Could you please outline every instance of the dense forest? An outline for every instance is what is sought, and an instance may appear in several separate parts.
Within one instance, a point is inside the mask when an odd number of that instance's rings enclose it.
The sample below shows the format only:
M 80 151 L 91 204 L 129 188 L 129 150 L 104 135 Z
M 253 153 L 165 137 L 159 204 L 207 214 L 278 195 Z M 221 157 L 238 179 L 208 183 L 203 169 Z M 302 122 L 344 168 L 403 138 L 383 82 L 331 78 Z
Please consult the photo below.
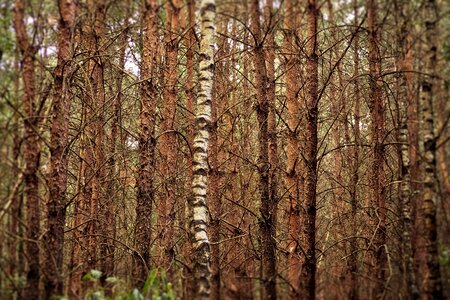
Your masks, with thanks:
M 0 0 L 0 217 L 0 299 L 307 299 L 445 299 L 450 296 L 450 132 L 450 3 L 445 0 L 31 0 Z

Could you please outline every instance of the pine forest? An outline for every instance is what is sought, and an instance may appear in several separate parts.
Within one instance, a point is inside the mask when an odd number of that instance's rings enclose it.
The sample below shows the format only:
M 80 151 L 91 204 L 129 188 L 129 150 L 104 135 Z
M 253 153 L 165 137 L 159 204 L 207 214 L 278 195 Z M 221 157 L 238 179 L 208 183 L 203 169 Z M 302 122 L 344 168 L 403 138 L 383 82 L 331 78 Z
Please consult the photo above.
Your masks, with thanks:
M 0 227 L 0 299 L 48 300 L 241 299 L 367 300 L 376 299 L 428 300 L 450 299 L 450 6 L 448 0 L 0 0 Z

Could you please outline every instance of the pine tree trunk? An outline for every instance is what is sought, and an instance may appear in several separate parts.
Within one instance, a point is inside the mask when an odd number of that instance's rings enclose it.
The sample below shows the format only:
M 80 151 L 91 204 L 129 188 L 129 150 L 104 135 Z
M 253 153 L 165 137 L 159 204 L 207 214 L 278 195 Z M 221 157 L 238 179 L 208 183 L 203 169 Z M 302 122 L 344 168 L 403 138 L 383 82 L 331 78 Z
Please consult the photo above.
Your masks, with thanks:
M 301 250 L 298 237 L 300 230 L 300 192 L 302 188 L 301 184 L 302 180 L 299 174 L 299 166 L 301 163 L 299 154 L 298 130 L 300 121 L 298 100 L 296 95 L 300 85 L 297 79 L 299 75 L 298 66 L 298 58 L 294 48 L 294 43 L 296 35 L 297 20 L 293 0 L 285 0 L 285 33 L 284 48 L 287 54 L 286 61 L 286 91 L 288 135 L 287 148 L 287 165 L 285 183 L 288 193 L 289 200 L 288 223 L 288 242 L 287 246 L 288 256 L 287 264 L 288 272 L 288 280 L 290 287 L 290 297 L 293 298 L 297 296 L 299 285 L 299 278 L 298 273 L 301 266 Z
M 379 48 L 379 27 L 377 19 L 377 0 L 369 0 L 367 5 L 368 15 L 369 61 L 370 85 L 370 99 L 369 106 L 371 117 L 371 128 L 370 133 L 373 150 L 372 155 L 372 168 L 371 172 L 372 198 L 373 214 L 375 229 L 374 250 L 375 265 L 374 269 L 376 277 L 374 296 L 381 299 L 385 297 L 386 287 L 386 276 L 387 256 L 385 248 L 386 244 L 386 182 L 384 170 L 384 137 L 385 133 L 384 124 L 384 107 L 382 95 L 381 64 L 381 56 Z
M 141 67 L 141 77 L 142 83 L 140 89 L 141 97 L 140 118 L 139 153 L 139 163 L 138 176 L 136 181 L 137 187 L 136 222 L 134 235 L 135 239 L 136 254 L 134 252 L 134 266 L 133 271 L 134 281 L 137 286 L 143 286 L 147 277 L 150 265 L 150 249 L 152 214 L 152 204 L 154 200 L 154 185 L 153 185 L 155 170 L 155 151 L 156 145 L 155 132 L 157 97 L 157 89 L 155 80 L 158 49 L 158 18 L 157 13 L 158 5 L 155 0 L 146 0 L 143 13 L 143 51 Z
M 349 299 L 354 300 L 360 299 L 359 298 L 358 264 L 358 245 L 356 236 L 358 232 L 358 218 L 357 214 L 359 198 L 358 197 L 359 172 L 361 139 L 360 128 L 360 116 L 361 96 L 359 83 L 358 79 L 359 75 L 360 60 L 359 55 L 359 30 L 355 33 L 354 42 L 354 73 L 353 75 L 355 79 L 354 86 L 354 90 L 355 106 L 353 116 L 355 124 L 354 125 L 354 145 L 352 154 L 353 162 L 351 166 L 352 170 L 350 189 L 350 198 L 352 222 L 351 227 L 352 237 L 350 241 L 350 254 L 348 268 L 350 275 L 350 284 Z M 358 26 L 358 0 L 353 0 L 353 9 L 355 17 L 353 25 Z
M 159 225 L 162 226 L 158 229 L 162 234 L 161 241 L 162 251 L 161 264 L 168 272 L 170 278 L 173 273 L 173 268 L 169 269 L 172 264 L 175 255 L 174 244 L 174 225 L 176 217 L 176 199 L 177 165 L 177 153 L 176 120 L 178 68 L 178 46 L 179 14 L 181 6 L 179 0 L 167 1 L 165 5 L 167 15 L 166 20 L 165 37 L 165 55 L 164 78 L 163 97 L 162 120 L 161 146 L 162 164 L 160 165 L 162 177 L 162 184 L 159 207 L 160 211 L 159 216 L 160 220 Z
M 251 16 L 252 30 L 254 38 L 254 61 L 257 103 L 255 104 L 259 128 L 258 137 L 259 146 L 258 161 L 258 166 L 259 180 L 258 185 L 260 201 L 260 217 L 259 215 L 261 258 L 261 269 L 263 288 L 262 292 L 265 299 L 276 299 L 276 260 L 275 255 L 276 247 L 274 238 L 275 234 L 275 213 L 273 200 L 270 195 L 271 190 L 270 183 L 270 176 L 271 168 L 269 160 L 269 140 L 268 127 L 269 105 L 267 92 L 268 78 L 265 62 L 265 54 L 263 48 L 263 41 L 261 37 L 261 32 L 259 2 L 258 0 L 251 0 Z
M 63 266 L 64 230 L 66 214 L 66 200 L 68 157 L 68 139 L 70 100 L 70 74 L 71 70 L 70 63 L 72 53 L 71 49 L 72 37 L 75 15 L 75 4 L 71 1 L 60 0 L 58 3 L 60 18 L 59 23 L 58 46 L 58 62 L 55 70 L 53 118 L 51 127 L 50 166 L 50 175 L 48 179 L 49 194 L 47 222 L 48 229 L 45 238 L 46 248 L 44 285 L 47 299 L 54 295 L 63 295 Z
M 302 156 L 305 162 L 305 174 L 304 191 L 306 215 L 301 225 L 301 229 L 305 244 L 304 248 L 305 254 L 305 261 L 300 273 L 300 277 L 299 296 L 303 299 L 314 299 L 316 290 L 316 255 L 315 251 L 316 235 L 316 197 L 317 175 L 317 146 L 318 142 L 317 131 L 318 109 L 318 67 L 317 44 L 317 23 L 318 9 L 316 0 L 308 0 L 307 5 L 307 34 L 306 38 L 307 42 L 306 47 L 307 62 L 306 69 L 306 105 L 304 113 L 305 126 L 303 129 L 305 139 Z
M 40 249 L 39 245 L 40 231 L 40 211 L 38 171 L 40 158 L 40 153 L 38 145 L 39 137 L 37 132 L 38 120 L 36 113 L 35 58 L 37 47 L 31 43 L 26 30 L 25 17 L 25 4 L 23 0 L 16 0 L 14 8 L 14 25 L 18 47 L 22 56 L 22 76 L 24 88 L 23 100 L 24 114 L 24 135 L 23 154 L 25 163 L 24 180 L 24 195 L 26 199 L 26 243 L 25 256 L 27 260 L 26 285 L 22 292 L 21 298 L 33 300 L 39 298 L 39 294 L 40 262 L 39 257 Z

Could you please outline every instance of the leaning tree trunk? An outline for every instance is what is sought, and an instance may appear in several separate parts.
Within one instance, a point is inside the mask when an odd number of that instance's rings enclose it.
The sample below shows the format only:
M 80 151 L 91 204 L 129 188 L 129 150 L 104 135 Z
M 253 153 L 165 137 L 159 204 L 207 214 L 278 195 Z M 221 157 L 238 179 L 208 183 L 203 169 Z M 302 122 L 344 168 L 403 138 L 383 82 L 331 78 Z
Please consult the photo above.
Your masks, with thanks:
M 25 4 L 23 0 L 16 0 L 14 10 L 15 10 L 14 21 L 17 43 L 22 56 L 22 76 L 24 87 L 23 101 L 24 113 L 24 137 L 23 154 L 25 163 L 24 180 L 24 193 L 26 200 L 26 246 L 25 257 L 27 258 L 28 268 L 26 275 L 26 286 L 23 288 L 21 298 L 30 300 L 39 298 L 39 279 L 40 275 L 39 256 L 40 221 L 39 186 L 37 173 L 40 159 L 40 152 L 38 146 L 39 137 L 37 131 L 38 119 L 35 108 L 36 104 L 35 69 L 34 62 L 37 48 L 32 43 L 27 33 L 25 19 Z
M 149 270 L 152 205 L 154 198 L 154 187 L 153 183 L 155 171 L 155 149 L 156 145 L 155 132 L 157 97 L 157 88 L 154 79 L 156 75 L 156 68 L 158 48 L 158 18 L 157 13 L 158 5 L 156 0 L 146 0 L 143 15 L 143 51 L 141 69 L 141 99 L 140 122 L 139 149 L 139 167 L 137 179 L 137 197 L 135 235 L 135 248 L 136 248 L 133 272 L 134 281 L 137 286 L 142 286 L 145 282 Z
M 75 5 L 73 1 L 59 0 L 58 5 L 60 15 L 58 39 L 58 62 L 54 72 L 54 98 L 52 122 L 51 128 L 50 161 L 50 175 L 48 179 L 49 194 L 47 221 L 48 228 L 45 241 L 46 247 L 45 270 L 46 274 L 44 283 L 47 299 L 54 295 L 63 295 L 63 264 L 64 230 L 66 214 L 66 201 L 68 154 L 68 140 L 70 97 L 69 91 L 70 83 L 70 66 L 72 34 L 75 16 Z
M 436 210 L 437 198 L 436 155 L 436 139 L 434 131 L 435 121 L 433 110 L 433 101 L 435 97 L 435 72 L 437 49 L 436 33 L 438 20 L 437 17 L 438 8 L 435 0 L 426 0 L 423 7 L 425 36 L 425 45 L 423 75 L 420 84 L 421 89 L 420 94 L 420 102 L 422 109 L 422 131 L 424 151 L 424 171 L 423 176 L 422 207 L 424 218 L 424 233 L 427 271 L 423 290 L 421 295 L 423 299 L 443 299 L 443 289 L 440 269 L 438 248 Z
M 211 119 L 211 109 L 212 91 L 214 68 L 214 47 L 215 25 L 216 7 L 215 0 L 201 0 L 200 4 L 201 32 L 199 74 L 199 92 L 197 98 L 195 118 L 196 128 L 193 149 L 193 167 L 192 194 L 188 202 L 190 210 L 190 231 L 192 242 L 192 254 L 193 269 L 195 281 L 194 294 L 194 299 L 209 299 L 210 289 L 210 279 L 211 275 L 210 266 L 210 244 L 207 233 L 208 215 L 207 199 L 208 149 L 208 144 L 210 135 Z

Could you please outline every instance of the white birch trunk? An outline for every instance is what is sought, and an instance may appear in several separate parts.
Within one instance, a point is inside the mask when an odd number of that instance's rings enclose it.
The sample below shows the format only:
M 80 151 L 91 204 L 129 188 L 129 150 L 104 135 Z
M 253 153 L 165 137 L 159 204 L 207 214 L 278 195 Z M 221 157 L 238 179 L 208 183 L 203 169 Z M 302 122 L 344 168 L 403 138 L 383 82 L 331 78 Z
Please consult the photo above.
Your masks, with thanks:
M 210 265 L 210 243 L 207 232 L 208 217 L 207 196 L 208 152 L 207 152 L 210 133 L 211 121 L 211 102 L 214 68 L 213 56 L 214 52 L 215 20 L 215 14 L 216 6 L 214 0 L 202 0 L 200 3 L 201 27 L 200 59 L 199 66 L 199 80 L 200 88 L 197 98 L 196 104 L 194 148 L 192 190 L 192 194 L 188 204 L 191 211 L 190 230 L 192 242 L 192 256 L 194 277 L 195 281 L 194 296 L 195 299 L 208 299 L 210 292 L 210 278 L 211 274 Z

